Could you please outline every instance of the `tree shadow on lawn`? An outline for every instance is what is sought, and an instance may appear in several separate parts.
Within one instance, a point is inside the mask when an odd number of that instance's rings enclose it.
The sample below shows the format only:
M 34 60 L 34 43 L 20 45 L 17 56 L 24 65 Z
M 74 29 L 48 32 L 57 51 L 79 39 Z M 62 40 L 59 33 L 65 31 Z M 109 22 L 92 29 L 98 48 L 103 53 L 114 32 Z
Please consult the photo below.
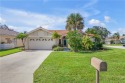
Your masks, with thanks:
M 82 53 L 90 54 L 99 52 L 103 52 L 112 50 L 114 49 L 108 48 L 104 48 L 100 50 L 97 50 L 87 51 L 83 51 L 77 52 L 75 53 L 84 54 Z
M 16 49 L 20 49 L 20 47 L 15 47 L 17 48 L 5 49 L 0 50 L 0 52 L 12 50 Z

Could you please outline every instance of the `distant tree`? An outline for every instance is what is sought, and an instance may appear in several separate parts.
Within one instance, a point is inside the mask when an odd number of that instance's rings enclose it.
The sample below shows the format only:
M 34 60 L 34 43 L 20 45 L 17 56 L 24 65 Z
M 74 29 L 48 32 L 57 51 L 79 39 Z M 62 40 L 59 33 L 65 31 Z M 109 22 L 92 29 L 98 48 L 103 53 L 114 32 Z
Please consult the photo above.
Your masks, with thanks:
M 90 28 L 88 28 L 85 32 L 88 34 L 92 34 L 96 35 L 98 33 L 94 30 L 96 29 Z
M 84 20 L 82 16 L 78 13 L 71 13 L 68 17 L 66 23 L 66 30 L 70 30 L 68 31 L 75 30 L 82 30 L 84 26 Z
M 98 26 L 93 26 L 92 28 L 88 28 L 85 32 L 89 34 L 94 34 L 100 36 L 100 37 L 102 41 L 103 43 L 105 39 L 105 38 L 109 36 L 108 35 L 112 34 L 110 33 L 111 32 L 106 29 L 106 28 Z
M 122 35 L 125 36 L 125 34 Z
M 28 31 L 24 31 L 24 34 L 28 33 L 26 32 Z
M 17 39 L 21 39 L 22 41 L 23 47 L 25 47 L 25 40 L 27 36 L 27 34 L 25 33 L 19 33 L 16 37 Z
M 116 41 L 119 40 L 120 36 L 120 34 L 118 32 L 113 34 L 113 38 L 115 39 L 115 43 L 116 45 Z
M 113 34 L 113 38 L 118 39 L 120 38 L 120 34 L 118 32 Z

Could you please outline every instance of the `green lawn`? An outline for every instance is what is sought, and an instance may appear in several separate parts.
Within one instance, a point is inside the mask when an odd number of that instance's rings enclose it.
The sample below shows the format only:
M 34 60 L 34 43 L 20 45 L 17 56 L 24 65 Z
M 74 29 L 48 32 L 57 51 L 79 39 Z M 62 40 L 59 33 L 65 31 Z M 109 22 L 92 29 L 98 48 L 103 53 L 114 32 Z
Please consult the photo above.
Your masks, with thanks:
M 19 48 L 13 48 L 13 49 L 1 50 L 0 51 L 0 57 L 1 57 L 11 54 L 16 53 L 21 51 L 21 49 Z
M 95 83 L 95 70 L 90 64 L 90 60 L 92 57 L 96 57 L 101 59 L 107 62 L 108 64 L 108 71 L 106 72 L 101 72 L 100 75 L 100 83 L 125 83 L 125 50 L 119 49 L 111 49 L 109 50 L 104 51 L 89 53 L 82 53 L 64 52 L 52 52 L 50 55 L 36 71 L 34 74 L 34 83 Z

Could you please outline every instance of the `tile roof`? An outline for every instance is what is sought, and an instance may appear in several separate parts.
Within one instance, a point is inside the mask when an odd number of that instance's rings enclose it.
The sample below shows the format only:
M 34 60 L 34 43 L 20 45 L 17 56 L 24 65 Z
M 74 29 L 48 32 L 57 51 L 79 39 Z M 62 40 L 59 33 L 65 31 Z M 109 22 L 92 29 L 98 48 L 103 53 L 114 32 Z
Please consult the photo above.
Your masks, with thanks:
M 120 39 L 125 38 L 125 36 L 121 36 Z
M 0 35 L 6 35 L 15 36 L 19 33 L 13 30 L 14 29 L 10 29 L 5 25 L 0 25 Z
M 65 35 L 69 32 L 66 30 L 48 30 L 48 31 L 53 33 L 54 32 L 56 31 L 57 33 L 63 36 L 67 36 Z
M 66 30 L 47 30 L 51 32 L 52 32 L 52 33 L 56 31 L 57 33 L 63 36 L 67 36 L 65 35 L 69 32 Z M 94 36 L 94 34 L 90 34 L 84 33 L 82 31 L 83 35 Z M 79 32 L 81 32 L 80 30 Z

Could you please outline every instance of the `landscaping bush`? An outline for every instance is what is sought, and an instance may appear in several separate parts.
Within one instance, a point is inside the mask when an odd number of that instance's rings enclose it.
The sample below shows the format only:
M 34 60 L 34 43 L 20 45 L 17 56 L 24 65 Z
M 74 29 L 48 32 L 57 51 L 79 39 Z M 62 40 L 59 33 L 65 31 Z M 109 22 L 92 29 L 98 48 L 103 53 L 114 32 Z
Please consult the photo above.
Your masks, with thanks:
M 99 50 L 103 48 L 103 41 L 101 41 L 101 37 L 98 35 L 96 35 L 94 36 L 95 40 L 93 43 L 92 51 L 93 50 Z
M 115 44 L 115 41 L 113 40 L 110 41 L 111 44 Z
M 1 42 L 1 44 L 5 44 L 5 42 Z
M 77 52 L 78 51 L 82 49 L 82 35 L 77 31 L 70 31 L 69 33 L 68 31 L 66 38 L 67 36 L 68 42 L 68 43 L 73 51 Z
M 83 36 L 82 41 L 82 45 L 84 50 L 90 50 L 92 48 L 93 44 L 93 43 L 89 37 L 87 36 Z
M 58 47 L 60 46 L 56 47 L 52 50 L 57 51 L 64 51 L 64 48 L 62 47 Z
M 52 48 L 53 49 L 59 46 L 57 45 L 53 45 Z
M 63 44 L 59 44 L 60 47 L 63 47 Z
M 94 42 L 94 44 L 92 48 L 92 50 L 99 50 L 103 48 L 103 44 L 99 42 Z

